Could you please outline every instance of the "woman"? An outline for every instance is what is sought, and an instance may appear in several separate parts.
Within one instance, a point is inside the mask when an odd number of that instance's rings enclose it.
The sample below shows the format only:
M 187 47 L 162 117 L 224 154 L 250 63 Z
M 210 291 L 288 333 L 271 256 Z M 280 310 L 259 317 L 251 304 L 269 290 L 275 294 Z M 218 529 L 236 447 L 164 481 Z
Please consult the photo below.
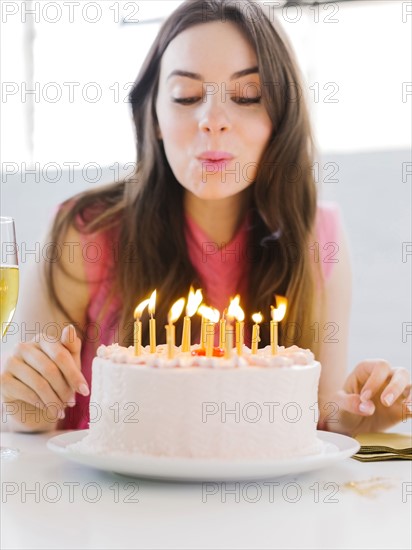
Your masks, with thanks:
M 309 122 L 300 77 L 287 40 L 267 19 L 257 4 L 249 1 L 191 0 L 180 6 L 163 25 L 130 94 L 137 137 L 137 169 L 133 178 L 82 194 L 62 205 L 51 229 L 51 239 L 64 251 L 58 261 L 45 265 L 46 281 L 41 280 L 25 317 L 58 322 L 61 327 L 70 322 L 78 327 L 66 326 L 59 342 L 51 342 L 43 335 L 19 345 L 2 372 L 2 400 L 15 408 L 10 424 L 25 431 L 53 429 L 59 420 L 40 413 L 49 403 L 57 403 L 60 428 L 86 428 L 92 360 L 99 342 L 131 344 L 133 313 L 136 304 L 157 288 L 158 341 L 162 341 L 168 308 L 179 296 L 186 295 L 191 284 L 203 288 L 206 302 L 222 311 L 234 294 L 240 293 L 247 320 L 254 311 L 269 312 L 276 293 L 287 297 L 290 304 L 280 332 L 280 343 L 311 348 L 322 364 L 319 398 L 321 428 L 350 434 L 386 429 L 407 415 L 411 383 L 406 369 L 394 369 L 384 360 L 367 360 L 359 363 L 345 381 L 350 294 L 350 269 L 347 249 L 336 207 L 318 205 L 312 173 L 313 153 Z M 321 331 L 328 322 L 336 329 L 334 339 Z M 262 346 L 268 343 L 268 323 L 262 325 Z M 327 257 L 317 256 L 328 244 L 333 246 Z

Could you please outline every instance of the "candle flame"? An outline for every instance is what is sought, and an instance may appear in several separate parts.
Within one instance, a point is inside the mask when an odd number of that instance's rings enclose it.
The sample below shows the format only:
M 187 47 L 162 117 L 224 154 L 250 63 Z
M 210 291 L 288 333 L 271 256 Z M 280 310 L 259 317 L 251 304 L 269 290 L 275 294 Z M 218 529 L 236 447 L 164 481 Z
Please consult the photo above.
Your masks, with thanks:
M 135 309 L 134 314 L 134 318 L 139 321 L 142 315 L 143 311 L 149 303 L 149 299 L 147 299 L 138 304 L 138 305 Z
M 195 293 L 193 287 L 191 287 L 189 292 L 187 305 L 186 308 L 186 315 L 190 317 L 192 317 L 196 312 L 202 301 L 203 297 L 201 289 L 197 289 Z
M 220 314 L 218 310 L 214 308 L 209 307 L 204 304 L 203 304 L 199 306 L 198 311 L 199 314 L 210 322 L 217 323 L 219 320 Z
M 236 295 L 230 302 L 229 308 L 227 310 L 227 317 L 229 322 L 235 318 L 238 310 L 240 299 L 240 295 Z
M 156 296 L 156 290 L 154 290 L 149 299 L 148 310 L 149 314 L 152 316 L 153 316 L 155 312 Z
M 282 321 L 285 315 L 287 308 L 288 301 L 286 297 L 278 295 L 275 295 L 276 300 L 277 308 L 272 307 L 271 305 L 271 315 L 273 320 L 277 322 L 278 322 Z
M 252 319 L 255 324 L 260 324 L 262 322 L 263 318 L 263 317 L 260 312 L 252 315 Z
M 179 318 L 183 310 L 185 302 L 185 298 L 181 298 L 175 302 L 171 308 L 168 314 L 168 323 L 171 324 L 175 323 Z
M 236 321 L 241 322 L 243 322 L 245 317 L 245 315 L 243 309 L 239 306 L 238 305 L 236 312 L 234 316 L 235 316 Z
M 243 310 L 239 305 L 240 301 L 240 295 L 236 295 L 234 299 L 231 300 L 228 310 L 227 315 L 230 318 L 234 318 L 237 320 L 236 321 L 240 322 L 244 321 L 244 317 L 245 317 Z

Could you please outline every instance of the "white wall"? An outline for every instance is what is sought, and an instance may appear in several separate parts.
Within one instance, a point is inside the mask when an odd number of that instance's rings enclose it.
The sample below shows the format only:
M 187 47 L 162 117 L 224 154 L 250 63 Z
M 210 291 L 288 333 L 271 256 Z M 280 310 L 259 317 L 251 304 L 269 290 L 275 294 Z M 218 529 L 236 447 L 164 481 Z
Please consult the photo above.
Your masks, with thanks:
M 134 161 L 135 153 L 129 104 L 123 102 L 158 28 L 158 23 L 144 24 L 156 17 L 161 17 L 179 3 L 152 0 L 141 2 L 100 2 L 101 13 L 73 11 L 73 22 L 69 22 L 70 11 L 63 8 L 60 21 L 52 23 L 59 14 L 51 9 L 45 12 L 39 11 L 37 24 L 31 15 L 25 16 L 26 23 L 22 23 L 24 12 L 23 5 L 16 15 L 7 15 L 7 24 L 2 26 L 2 79 L 17 93 L 2 98 L 2 161 L 38 161 L 43 166 L 49 163 L 77 162 L 82 166 L 89 162 L 97 162 L 103 166 Z M 404 149 L 410 146 L 410 125 L 412 96 L 403 97 L 403 83 L 410 82 L 412 14 L 403 13 L 409 3 L 398 0 L 368 2 L 346 2 L 314 8 L 277 10 L 276 14 L 293 42 L 306 80 L 306 92 L 309 98 L 317 142 L 321 153 Z M 24 80 L 27 75 L 22 42 L 31 20 L 35 33 L 33 86 L 37 86 L 37 95 L 25 95 Z M 34 117 L 33 152 L 29 155 L 27 132 L 27 111 L 33 98 Z M 121 25 L 122 16 L 138 23 Z M 270 15 L 269 5 L 263 1 L 264 10 Z M 94 103 L 95 92 L 101 93 L 101 98 Z M 119 14 L 113 9 L 113 5 L 119 6 Z M 87 22 L 99 18 L 98 23 Z M 269 4 L 282 4 L 281 0 Z M 33 2 L 41 6 L 48 3 Z M 133 5 L 140 10 L 133 12 Z

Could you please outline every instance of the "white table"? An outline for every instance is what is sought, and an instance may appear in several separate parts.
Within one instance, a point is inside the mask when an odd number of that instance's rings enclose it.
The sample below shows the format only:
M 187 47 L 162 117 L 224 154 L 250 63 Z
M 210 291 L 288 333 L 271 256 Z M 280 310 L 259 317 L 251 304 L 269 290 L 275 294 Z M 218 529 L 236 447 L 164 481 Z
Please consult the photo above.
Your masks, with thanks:
M 2 434 L 2 445 L 20 448 L 21 453 L 17 459 L 2 463 L 2 549 L 146 549 L 334 549 L 409 549 L 412 543 L 411 522 L 412 500 L 412 461 L 361 463 L 353 459 L 347 459 L 323 470 L 265 481 L 215 484 L 159 482 L 125 477 L 100 471 L 68 461 L 46 449 L 46 441 L 55 434 Z M 361 494 L 353 489 L 344 487 L 348 482 L 369 481 L 377 485 L 376 490 Z

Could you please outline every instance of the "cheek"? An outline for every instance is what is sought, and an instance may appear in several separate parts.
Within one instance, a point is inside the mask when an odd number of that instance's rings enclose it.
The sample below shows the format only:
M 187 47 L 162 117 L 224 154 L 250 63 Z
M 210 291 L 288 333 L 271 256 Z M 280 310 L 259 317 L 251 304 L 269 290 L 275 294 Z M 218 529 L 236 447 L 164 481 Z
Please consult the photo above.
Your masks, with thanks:
M 185 116 L 170 109 L 164 109 L 160 108 L 157 112 L 158 121 L 161 135 L 162 138 L 166 147 L 172 148 L 178 144 L 182 143 L 187 139 L 190 133 L 193 121 L 189 120 Z
M 181 117 L 172 117 L 167 126 L 167 136 L 171 146 L 177 147 L 184 144 L 187 146 L 193 139 L 193 135 L 192 126 L 191 122 Z
M 161 127 L 163 144 L 169 163 L 172 166 L 182 162 L 189 147 L 191 140 L 188 135 L 187 127 L 177 122 L 179 121 L 169 121 Z
M 251 183 L 256 179 L 258 168 L 257 170 L 257 166 L 259 159 L 255 159 L 257 160 L 248 163 L 243 167 L 242 172 L 242 176 L 246 182 Z
M 259 130 L 260 140 L 259 140 L 263 147 L 265 147 L 268 143 L 270 139 L 273 129 L 272 123 L 268 116 L 265 116 L 260 122 L 259 126 Z
M 193 142 L 193 137 L 189 130 L 188 123 L 181 119 L 183 117 L 177 117 L 170 113 L 158 113 L 158 121 L 166 157 L 169 164 L 177 180 L 182 184 L 188 167 L 188 155 L 190 151 L 190 147 Z
M 257 129 L 255 135 L 258 136 L 255 142 L 255 154 L 258 156 L 260 160 L 270 141 L 272 133 L 272 124 L 266 122 L 268 121 L 263 121 Z

